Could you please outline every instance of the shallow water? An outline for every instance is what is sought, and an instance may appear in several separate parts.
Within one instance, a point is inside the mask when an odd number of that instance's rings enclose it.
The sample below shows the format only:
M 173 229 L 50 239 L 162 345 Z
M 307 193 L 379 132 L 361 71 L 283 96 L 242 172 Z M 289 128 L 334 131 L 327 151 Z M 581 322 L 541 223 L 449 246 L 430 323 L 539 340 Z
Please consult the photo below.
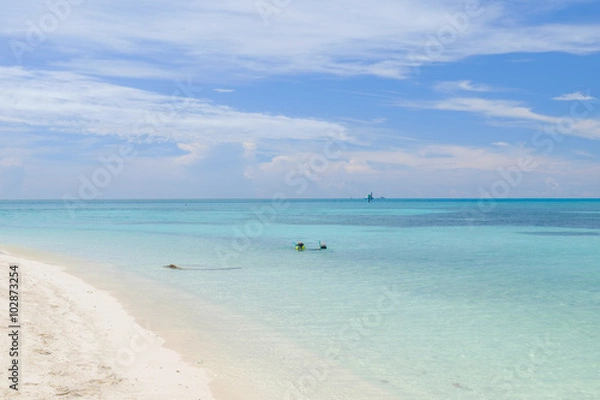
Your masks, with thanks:
M 600 360 L 600 274 L 599 269 L 600 200 L 518 200 L 489 202 L 446 200 L 383 200 L 368 203 L 361 200 L 250 200 L 96 201 L 70 213 L 60 201 L 0 201 L 0 245 L 25 247 L 65 254 L 90 261 L 79 265 L 80 272 L 115 277 L 114 290 L 122 293 L 130 279 L 139 284 L 131 294 L 148 304 L 160 304 L 150 319 L 169 314 L 160 330 L 185 342 L 185 349 L 228 381 L 253 386 L 258 398 L 261 390 L 273 399 L 360 399 L 364 398 L 441 399 L 600 399 L 600 385 L 596 373 Z M 309 251 L 296 252 L 292 244 L 302 239 Z M 172 262 L 189 270 L 176 271 L 161 268 Z M 317 251 L 319 239 L 327 243 L 328 250 Z

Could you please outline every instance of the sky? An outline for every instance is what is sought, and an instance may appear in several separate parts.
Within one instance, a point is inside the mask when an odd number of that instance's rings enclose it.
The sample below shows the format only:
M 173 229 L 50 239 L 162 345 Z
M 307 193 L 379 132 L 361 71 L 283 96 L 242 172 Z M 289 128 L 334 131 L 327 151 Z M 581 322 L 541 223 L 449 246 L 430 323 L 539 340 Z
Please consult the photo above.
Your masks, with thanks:
M 583 0 L 460 0 L 330 0 L 124 1 L 63 0 L 0 2 L 0 199 L 58 199 L 80 201 L 121 198 L 305 198 L 314 197 L 362 198 L 371 191 L 375 197 L 431 198 L 600 197 L 600 2 Z

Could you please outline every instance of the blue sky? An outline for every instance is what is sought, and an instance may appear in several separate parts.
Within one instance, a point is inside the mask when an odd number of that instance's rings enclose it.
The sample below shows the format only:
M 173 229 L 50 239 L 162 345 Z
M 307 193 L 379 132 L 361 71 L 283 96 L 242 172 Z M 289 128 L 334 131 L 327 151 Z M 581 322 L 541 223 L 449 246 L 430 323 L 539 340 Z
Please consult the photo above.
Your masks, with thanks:
M 373 2 L 353 0 L 324 2 L 315 0 L 131 1 L 121 3 L 68 0 L 28 1 L 3 3 L 0 30 L 0 198 L 48 198 L 86 200 L 106 198 L 259 197 L 362 197 L 372 190 L 376 197 L 600 197 L 600 3 L 586 0 L 512 1 L 380 0 Z

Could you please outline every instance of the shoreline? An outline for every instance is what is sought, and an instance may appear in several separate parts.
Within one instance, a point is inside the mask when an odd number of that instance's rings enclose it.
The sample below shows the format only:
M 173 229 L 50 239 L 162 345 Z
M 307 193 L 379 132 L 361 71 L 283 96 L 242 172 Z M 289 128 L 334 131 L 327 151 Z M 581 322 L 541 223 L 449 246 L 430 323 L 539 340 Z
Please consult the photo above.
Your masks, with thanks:
M 22 273 L 23 324 L 26 310 L 31 314 L 26 322 L 36 328 L 34 334 L 24 335 L 23 343 L 38 350 L 48 343 L 48 336 L 64 335 L 61 344 L 73 349 L 65 353 L 54 349 L 51 354 L 29 356 L 23 360 L 24 369 L 23 382 L 31 381 L 31 365 L 36 371 L 35 379 L 29 386 L 21 385 L 21 392 L 42 387 L 54 388 L 54 392 L 39 391 L 25 398 L 46 398 L 143 399 L 258 400 L 273 398 L 296 400 L 310 398 L 327 399 L 334 395 L 344 400 L 360 393 L 362 398 L 396 399 L 376 382 L 365 381 L 338 362 L 337 357 L 325 357 L 308 349 L 300 347 L 281 334 L 219 305 L 196 302 L 195 316 L 190 320 L 181 318 L 181 305 L 196 300 L 181 292 L 174 294 L 167 289 L 121 271 L 105 270 L 100 274 L 78 268 L 80 261 L 60 254 L 29 249 L 1 246 L 0 251 L 0 284 L 8 288 L 9 263 L 17 262 Z M 66 371 L 51 369 L 50 360 L 60 357 L 65 363 L 72 360 L 73 368 Z M 62 319 L 76 311 L 87 329 L 80 330 L 75 322 Z M 138 291 L 124 290 L 129 277 L 135 287 L 151 295 L 140 298 Z M 31 313 L 40 300 L 45 301 L 46 310 Z M 51 292 L 43 299 L 32 293 L 41 289 Z M 10 362 L 6 354 L 0 357 L 0 367 Z M 0 397 L 10 394 L 6 387 L 0 387 Z M 56 311 L 48 305 L 69 304 Z M 76 350 L 80 345 L 89 350 L 83 355 Z M 51 320 L 55 315 L 60 316 L 58 325 Z M 57 376 L 68 383 L 55 384 Z M 83 376 L 78 366 L 87 366 Z M 8 300 L 4 294 L 1 299 L 8 306 Z M 39 313 L 46 315 L 41 325 Z M 176 304 L 170 304 L 173 296 L 177 298 Z M 233 323 L 237 330 L 229 329 Z M 92 370 L 101 365 L 101 370 Z
M 91 398 L 130 399 L 134 398 L 155 399 L 173 398 L 196 400 L 215 400 L 209 388 L 209 372 L 186 363 L 182 355 L 163 346 L 164 340 L 149 330 L 142 328 L 113 296 L 66 272 L 59 266 L 30 260 L 0 251 L 0 279 L 2 304 L 6 305 L 5 324 L 0 361 L 5 371 L 0 393 L 3 398 L 21 397 L 28 398 Z M 10 265 L 18 265 L 19 286 L 18 329 L 19 336 L 18 355 L 10 357 L 11 339 L 9 335 L 8 294 Z M 10 387 L 11 381 L 5 377 L 14 358 L 19 363 L 18 392 Z

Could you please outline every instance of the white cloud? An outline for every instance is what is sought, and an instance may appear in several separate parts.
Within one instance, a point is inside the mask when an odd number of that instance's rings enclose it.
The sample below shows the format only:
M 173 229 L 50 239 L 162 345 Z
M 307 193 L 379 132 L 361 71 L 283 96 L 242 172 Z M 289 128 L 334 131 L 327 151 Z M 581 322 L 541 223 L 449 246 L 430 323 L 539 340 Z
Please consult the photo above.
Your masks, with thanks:
M 175 96 L 166 96 L 138 89 L 111 84 L 73 73 L 49 71 L 32 72 L 19 68 L 0 67 L 0 120 L 9 125 L 32 131 L 47 130 L 72 134 L 109 135 L 129 140 L 170 141 L 174 143 L 183 143 L 186 151 L 192 149 L 184 145 L 200 144 L 206 146 L 222 143 L 245 143 L 250 136 L 256 143 L 269 143 L 272 147 L 277 141 L 294 140 L 311 142 L 335 135 L 342 140 L 349 139 L 345 127 L 336 123 L 306 118 L 291 118 L 284 116 L 241 112 L 229 107 L 215 104 L 205 99 L 185 96 L 186 94 L 197 95 L 197 91 L 187 83 L 179 82 L 173 86 Z M 198 156 L 199 147 L 190 152 Z
M 106 76 L 131 77 L 160 77 L 171 79 L 175 71 L 178 75 L 193 75 L 198 79 L 226 78 L 272 74 L 325 73 L 345 76 L 368 75 L 399 79 L 412 75 L 414 67 L 432 63 L 458 60 L 472 55 L 517 53 L 532 53 L 558 51 L 579 54 L 587 54 L 600 51 L 600 26 L 591 24 L 529 24 L 522 16 L 536 9 L 537 4 L 523 5 L 518 8 L 491 3 L 467 2 L 460 0 L 379 0 L 376 5 L 360 0 L 326 2 L 311 0 L 290 3 L 283 12 L 270 15 L 269 24 L 265 25 L 254 1 L 230 0 L 218 2 L 169 2 L 148 0 L 127 2 L 122 4 L 90 2 L 74 7 L 57 29 L 47 34 L 42 42 L 33 46 L 35 51 L 42 46 L 64 57 L 56 65 L 76 71 Z M 48 10 L 38 1 L 24 0 L 0 16 L 0 34 L 10 43 L 17 41 L 26 42 L 28 31 L 27 21 L 38 21 Z
M 527 197 L 544 195 L 553 196 L 546 192 L 546 181 L 549 175 L 563 182 L 574 183 L 563 193 L 573 193 L 582 182 L 592 182 L 598 167 L 587 161 L 572 161 L 555 156 L 538 154 L 535 149 L 516 146 L 502 146 L 493 148 L 470 146 L 446 145 L 423 145 L 408 148 L 393 148 L 381 151 L 365 149 L 344 151 L 340 157 L 328 160 L 323 169 L 318 171 L 310 168 L 310 161 L 319 157 L 319 153 L 308 153 L 281 155 L 246 169 L 246 175 L 257 187 L 266 188 L 265 192 L 283 191 L 288 196 L 321 195 L 351 196 L 364 195 L 366 189 L 382 196 L 445 197 L 451 196 L 468 197 L 480 197 L 479 187 L 489 191 L 494 183 L 509 176 L 519 182 L 510 188 L 509 197 Z M 519 178 L 513 175 L 524 165 L 533 169 L 521 170 Z
M 474 92 L 490 92 L 496 90 L 491 87 L 487 85 L 483 84 L 475 84 L 468 80 L 462 80 L 460 81 L 446 81 L 435 84 L 434 89 L 438 91 L 445 92 L 465 91 Z
M 578 156 L 589 158 L 595 157 L 592 154 L 586 151 L 580 150 L 573 150 L 573 153 L 577 155 Z
M 433 102 L 403 101 L 396 102 L 398 106 L 413 108 L 444 110 L 467 112 L 478 114 L 493 119 L 507 120 L 515 123 L 528 125 L 531 129 L 540 129 L 564 135 L 581 137 L 600 141 L 600 120 L 590 118 L 590 110 L 584 108 L 580 110 L 568 109 L 569 115 L 557 117 L 534 112 L 531 108 L 518 101 L 502 100 L 494 100 L 478 98 L 456 97 Z
M 12 157 L 0 158 L 0 166 L 5 167 L 9 167 L 20 166 L 22 165 L 22 161 L 19 157 L 11 156 Z
M 503 168 L 516 165 L 520 157 L 530 157 L 540 164 L 546 164 L 542 156 L 535 156 L 534 149 L 520 148 L 513 148 L 501 151 L 482 147 L 478 147 L 451 145 L 429 145 L 414 149 L 399 149 L 392 151 L 364 152 L 356 152 L 349 155 L 350 160 L 356 163 L 378 163 L 409 167 L 421 170 L 444 170 L 467 169 L 490 171 L 495 171 L 499 168 Z
M 600 138 L 600 120 L 594 119 L 584 119 L 564 118 L 560 127 L 560 132 L 566 135 L 578 136 L 590 139 L 599 140 Z
M 364 149 L 348 151 L 344 151 L 340 157 L 327 160 L 326 165 L 326 173 L 318 174 L 320 178 L 332 174 L 332 172 L 341 170 L 349 174 L 365 174 L 373 176 L 381 176 L 382 167 L 388 173 L 414 171 L 432 171 L 473 170 L 494 172 L 501 168 L 517 166 L 520 159 L 526 157 L 537 165 L 542 167 L 550 164 L 551 160 L 546 157 L 535 154 L 535 149 L 518 147 L 502 149 L 495 149 L 480 147 L 449 145 L 426 145 L 410 148 L 398 148 L 386 150 L 372 150 Z M 269 175 L 276 175 L 282 171 L 299 170 L 309 169 L 310 163 L 322 158 L 320 153 L 301 153 L 297 154 L 277 156 L 268 161 L 260 163 L 255 167 L 260 171 Z
M 533 112 L 530 108 L 523 106 L 521 102 L 502 100 L 492 100 L 477 98 L 451 98 L 436 103 L 432 108 L 443 110 L 463 111 L 476 113 L 491 117 L 508 118 L 520 120 L 531 120 L 548 123 L 558 123 L 558 118 L 547 116 Z
M 80 74 L 84 74 L 93 75 L 97 74 L 107 76 L 122 78 L 147 79 L 167 79 L 174 80 L 184 75 L 176 69 L 166 69 L 158 64 L 153 64 L 149 62 L 111 58 L 110 60 L 104 59 L 78 59 L 66 61 L 59 61 L 51 62 L 50 66 L 54 68 L 76 71 Z
M 558 101 L 589 101 L 596 100 L 595 97 L 591 96 L 588 90 L 588 94 L 586 94 L 580 91 L 576 92 L 570 93 L 554 97 L 551 99 Z
M 227 89 L 219 88 L 215 88 L 214 91 L 220 93 L 231 93 L 236 91 L 233 89 Z
M 180 149 L 186 152 L 186 154 L 182 156 L 175 158 L 175 163 L 185 165 L 190 165 L 204 157 L 209 147 L 200 143 L 178 143 L 177 146 Z

